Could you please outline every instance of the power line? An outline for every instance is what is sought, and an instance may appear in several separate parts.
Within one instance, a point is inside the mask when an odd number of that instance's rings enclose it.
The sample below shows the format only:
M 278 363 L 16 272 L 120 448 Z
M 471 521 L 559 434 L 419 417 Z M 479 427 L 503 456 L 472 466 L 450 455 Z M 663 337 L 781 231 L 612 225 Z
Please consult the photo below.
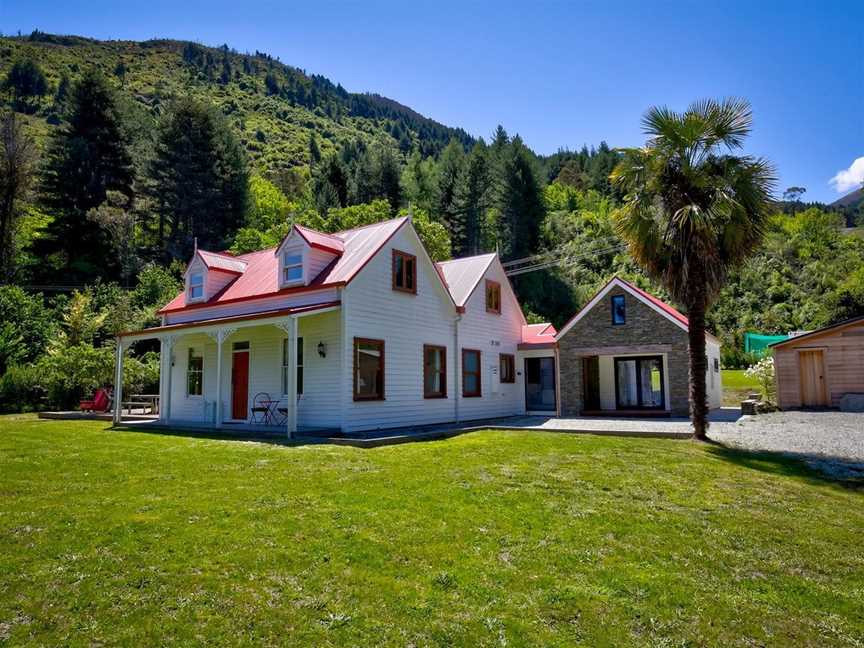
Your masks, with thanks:
M 577 255 L 569 255 L 548 261 L 510 270 L 505 270 L 506 276 L 510 277 L 545 269 L 556 266 L 567 267 L 574 265 L 581 260 L 603 254 L 626 250 L 627 244 L 621 244 Z

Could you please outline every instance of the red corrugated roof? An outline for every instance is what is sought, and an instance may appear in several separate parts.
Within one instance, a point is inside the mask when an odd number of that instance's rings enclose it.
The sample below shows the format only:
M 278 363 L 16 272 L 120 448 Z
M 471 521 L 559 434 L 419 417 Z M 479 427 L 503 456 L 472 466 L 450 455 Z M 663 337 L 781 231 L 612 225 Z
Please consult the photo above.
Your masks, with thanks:
M 343 252 L 306 286 L 279 289 L 278 274 L 279 261 L 273 248 L 232 257 L 210 254 L 224 258 L 245 263 L 245 270 L 219 293 L 205 302 L 185 305 L 186 292 L 182 292 L 158 312 L 162 313 L 175 312 L 276 295 L 300 293 L 347 284 L 407 221 L 407 217 L 401 217 L 325 236 L 339 239 L 343 245 Z
M 530 324 L 522 326 L 521 337 L 521 344 L 527 344 L 546 343 L 554 341 L 554 337 L 557 332 L 554 326 L 549 323 L 542 323 L 538 324 Z
M 337 236 L 320 232 L 295 224 L 292 228 L 312 247 L 339 254 L 344 253 L 344 242 Z

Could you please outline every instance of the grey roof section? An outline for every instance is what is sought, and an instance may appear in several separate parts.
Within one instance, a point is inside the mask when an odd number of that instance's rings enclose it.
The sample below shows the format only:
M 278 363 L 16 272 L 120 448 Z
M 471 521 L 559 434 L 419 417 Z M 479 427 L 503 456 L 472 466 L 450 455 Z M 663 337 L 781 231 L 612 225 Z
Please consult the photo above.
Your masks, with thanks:
M 440 262 L 436 264 L 444 279 L 456 305 L 460 307 L 464 306 L 478 284 L 493 261 L 496 257 L 495 253 L 486 254 Z

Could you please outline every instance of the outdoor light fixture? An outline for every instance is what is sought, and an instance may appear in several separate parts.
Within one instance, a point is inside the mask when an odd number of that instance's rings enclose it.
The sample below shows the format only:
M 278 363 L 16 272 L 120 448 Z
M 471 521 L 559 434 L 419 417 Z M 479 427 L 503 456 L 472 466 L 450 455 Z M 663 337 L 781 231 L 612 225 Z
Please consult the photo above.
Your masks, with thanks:
M 317 346 L 317 350 L 319 355 L 322 359 L 326 357 L 326 346 L 323 342 L 319 342 Z

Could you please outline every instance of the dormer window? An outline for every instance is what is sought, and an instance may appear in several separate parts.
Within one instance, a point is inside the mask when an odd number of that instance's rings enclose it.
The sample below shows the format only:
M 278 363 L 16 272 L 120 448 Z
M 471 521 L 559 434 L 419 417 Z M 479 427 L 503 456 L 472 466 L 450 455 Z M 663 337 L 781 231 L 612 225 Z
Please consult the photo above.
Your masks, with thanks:
M 204 296 L 204 273 L 196 272 L 191 274 L 189 279 L 188 296 L 190 300 L 201 300 Z
M 303 258 L 302 254 L 286 253 L 283 256 L 282 285 L 300 283 L 303 281 Z

